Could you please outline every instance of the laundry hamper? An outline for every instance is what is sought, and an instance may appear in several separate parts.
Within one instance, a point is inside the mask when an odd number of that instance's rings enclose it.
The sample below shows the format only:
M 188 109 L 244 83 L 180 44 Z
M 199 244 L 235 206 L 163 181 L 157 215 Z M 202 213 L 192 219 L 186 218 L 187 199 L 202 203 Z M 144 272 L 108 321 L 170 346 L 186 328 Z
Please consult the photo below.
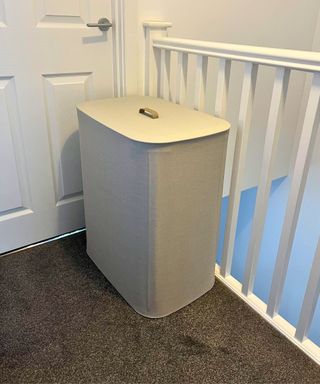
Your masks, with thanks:
M 87 230 L 87 253 L 105 276 L 124 298 L 138 313 L 148 317 L 160 317 L 168 315 L 193 301 L 211 289 L 214 283 L 214 271 L 218 229 L 229 125 L 227 121 L 156 98 L 134 96 L 85 102 L 78 106 L 86 226 Z

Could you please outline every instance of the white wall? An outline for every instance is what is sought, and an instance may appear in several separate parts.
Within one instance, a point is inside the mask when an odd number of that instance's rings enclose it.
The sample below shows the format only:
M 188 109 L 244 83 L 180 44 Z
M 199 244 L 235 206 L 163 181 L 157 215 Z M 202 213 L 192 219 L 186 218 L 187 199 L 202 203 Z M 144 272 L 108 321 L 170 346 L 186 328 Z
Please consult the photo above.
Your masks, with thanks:
M 173 24 L 172 34 L 181 37 L 244 44 L 296 49 L 311 49 L 314 31 L 320 4 L 318 0 L 232 0 L 138 0 L 140 20 L 151 19 L 170 20 Z
M 203 0 L 199 1 L 189 0 L 134 0 L 138 6 L 139 41 L 142 41 L 141 24 L 142 20 L 164 20 L 173 22 L 173 27 L 170 31 L 170 36 L 243 44 L 293 49 L 312 50 L 313 42 L 320 4 L 318 0 L 267 0 L 263 1 L 251 0 Z M 266 124 L 274 71 L 267 68 L 261 68 L 258 79 L 257 93 L 253 123 L 250 139 L 244 188 L 256 185 L 259 174 Z M 305 77 L 301 74 L 293 73 L 289 90 L 290 94 L 287 111 L 284 118 L 284 124 L 282 128 L 274 177 L 279 177 L 288 173 L 292 150 L 297 132 L 296 127 L 299 115 L 300 103 L 303 93 Z M 237 117 L 237 106 L 241 84 L 241 66 L 235 65 L 232 76 L 234 85 L 231 91 L 228 115 L 228 119 L 232 122 L 233 128 L 230 140 L 230 147 L 227 163 L 228 175 L 225 188 L 227 194 L 231 167 L 234 139 Z M 211 77 L 212 90 L 208 94 L 210 99 L 214 97 L 214 78 Z
M 138 36 L 139 25 L 142 28 L 139 23 L 138 12 L 138 0 L 124 0 L 124 19 L 125 39 L 126 73 L 126 86 L 128 94 L 136 94 L 138 89 L 138 73 L 142 70 L 138 58 L 138 48 L 141 43 L 142 37 Z

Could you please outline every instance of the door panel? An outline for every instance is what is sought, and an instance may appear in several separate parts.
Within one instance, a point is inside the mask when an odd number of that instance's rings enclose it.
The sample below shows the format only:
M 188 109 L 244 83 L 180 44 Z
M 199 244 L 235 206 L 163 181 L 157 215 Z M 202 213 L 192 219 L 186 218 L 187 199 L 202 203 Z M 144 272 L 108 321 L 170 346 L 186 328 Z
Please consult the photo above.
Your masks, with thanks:
M 62 75 L 48 75 L 44 76 L 44 82 L 46 106 L 50 143 L 52 167 L 55 179 L 55 183 L 56 203 L 76 195 L 82 197 L 82 185 L 78 125 L 77 118 L 74 106 L 84 101 L 92 98 L 92 73 Z
M 86 15 L 82 12 L 88 10 L 88 1 L 70 0 L 67 1 L 63 0 L 43 0 L 38 2 L 39 7 L 41 10 L 43 18 L 47 16 L 49 17 L 53 16 L 76 17 L 80 17 Z M 82 23 L 86 18 L 87 17 L 82 17 Z
M 24 151 L 21 139 L 21 130 L 14 78 L 15 77 L 0 77 L 0 167 L 1 181 L 0 196 L 0 219 L 4 220 L 6 215 L 10 212 L 25 209 L 28 204 L 28 196 L 25 176 L 26 172 L 24 165 L 25 162 Z
M 96 22 L 101 17 L 112 17 L 111 0 L 14 0 L 0 0 L 0 43 L 1 49 L 0 74 L 0 253 L 71 231 L 84 226 L 81 169 L 76 105 L 82 101 L 97 98 L 114 96 L 113 63 L 113 47 L 112 28 L 106 34 L 95 28 L 87 28 L 85 23 Z

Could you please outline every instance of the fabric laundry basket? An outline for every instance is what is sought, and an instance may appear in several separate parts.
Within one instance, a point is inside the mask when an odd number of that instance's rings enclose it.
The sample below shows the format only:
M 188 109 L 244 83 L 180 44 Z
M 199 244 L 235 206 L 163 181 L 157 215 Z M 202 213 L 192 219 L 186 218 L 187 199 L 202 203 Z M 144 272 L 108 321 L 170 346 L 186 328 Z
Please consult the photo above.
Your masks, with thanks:
M 87 230 L 87 253 L 105 276 L 132 307 L 139 313 L 148 317 L 160 317 L 165 316 L 183 307 L 210 290 L 214 283 L 214 271 L 216 248 L 229 125 L 227 121 L 159 99 L 150 97 L 134 96 L 85 102 L 78 106 L 86 226 Z

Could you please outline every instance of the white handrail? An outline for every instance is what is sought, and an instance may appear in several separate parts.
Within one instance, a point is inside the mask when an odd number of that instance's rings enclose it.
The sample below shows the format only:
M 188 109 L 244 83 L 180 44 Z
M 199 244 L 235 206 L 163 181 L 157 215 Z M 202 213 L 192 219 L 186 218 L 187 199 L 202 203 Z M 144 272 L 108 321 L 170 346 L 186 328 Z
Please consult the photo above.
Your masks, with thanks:
M 166 37 L 155 37 L 153 40 L 153 47 L 167 50 L 180 51 L 192 54 L 200 55 L 204 56 L 221 58 L 254 63 L 272 66 L 280 66 L 293 69 L 314 72 L 320 71 L 320 53 L 316 52 L 262 47 L 212 42 Z

